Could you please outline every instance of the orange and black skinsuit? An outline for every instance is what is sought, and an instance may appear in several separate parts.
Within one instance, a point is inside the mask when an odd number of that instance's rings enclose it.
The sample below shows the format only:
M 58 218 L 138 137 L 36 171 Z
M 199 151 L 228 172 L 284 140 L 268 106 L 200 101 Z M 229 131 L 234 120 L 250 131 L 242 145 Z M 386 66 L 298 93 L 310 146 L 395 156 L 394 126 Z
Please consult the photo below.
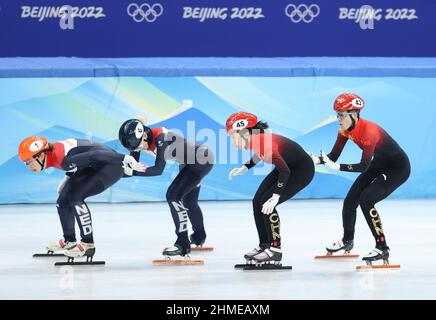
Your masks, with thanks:
M 360 119 L 351 131 L 347 131 L 339 130 L 336 142 L 332 150 L 328 155 L 331 160 L 335 162 L 339 157 L 348 139 L 354 141 L 363 151 L 360 163 L 354 164 L 340 164 L 340 171 L 357 172 L 362 172 L 353 184 L 344 201 L 342 214 L 344 232 L 343 241 L 354 239 L 356 216 L 356 209 L 360 205 L 366 220 L 373 235 L 376 241 L 376 247 L 381 248 L 386 247 L 386 241 L 379 214 L 375 208 L 375 204 L 385 198 L 389 195 L 408 179 L 410 172 L 410 165 L 408 157 L 401 147 L 379 126 L 372 122 L 362 119 Z
M 254 155 L 250 161 L 244 165 L 249 169 L 262 160 L 275 165 L 274 170 L 267 175 L 259 187 L 253 199 L 253 211 L 256 225 L 259 237 L 259 246 L 263 248 L 274 247 L 280 248 L 281 244 L 279 216 L 275 207 L 273 212 L 269 215 L 262 214 L 262 205 L 275 193 L 280 195 L 278 204 L 285 202 L 309 184 L 313 178 L 314 174 L 314 165 L 312 159 L 302 148 L 299 144 L 285 137 L 278 135 L 266 133 L 253 134 L 250 142 L 249 149 L 253 151 Z

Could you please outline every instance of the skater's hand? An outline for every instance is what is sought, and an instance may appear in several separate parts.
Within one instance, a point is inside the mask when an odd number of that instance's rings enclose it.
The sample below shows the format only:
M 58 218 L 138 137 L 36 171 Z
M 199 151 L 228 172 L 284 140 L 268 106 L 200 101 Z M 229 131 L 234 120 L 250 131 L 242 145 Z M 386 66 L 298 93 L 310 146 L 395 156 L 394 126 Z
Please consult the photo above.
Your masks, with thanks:
M 127 175 L 132 175 L 133 173 L 133 171 L 144 172 L 146 171 L 147 167 L 146 165 L 140 162 L 137 162 L 133 157 L 129 155 L 125 155 L 123 162 L 124 173 Z
M 321 162 L 320 157 L 316 156 L 314 156 L 312 152 L 307 152 L 308 154 L 312 159 L 312 161 L 313 161 L 315 165 L 317 165 L 321 164 Z
M 233 169 L 229 172 L 228 179 L 231 181 L 234 176 L 241 175 L 245 174 L 248 170 L 248 169 L 245 165 L 239 168 L 235 168 Z
M 324 152 L 324 151 L 321 150 L 321 157 L 324 162 L 325 165 L 334 170 L 340 170 L 340 164 L 337 163 L 332 161 Z
M 278 204 L 280 196 L 279 194 L 273 194 L 270 199 L 267 200 L 263 205 L 262 209 L 262 213 L 268 215 L 272 213 L 276 205 Z
M 65 175 L 63 179 L 62 179 L 58 185 L 57 189 L 57 193 L 59 196 L 62 191 L 65 185 L 69 179 L 70 177 L 67 175 Z
M 129 168 L 131 167 L 125 166 L 123 164 L 124 174 L 124 175 L 128 176 L 132 176 L 133 174 L 133 169 Z

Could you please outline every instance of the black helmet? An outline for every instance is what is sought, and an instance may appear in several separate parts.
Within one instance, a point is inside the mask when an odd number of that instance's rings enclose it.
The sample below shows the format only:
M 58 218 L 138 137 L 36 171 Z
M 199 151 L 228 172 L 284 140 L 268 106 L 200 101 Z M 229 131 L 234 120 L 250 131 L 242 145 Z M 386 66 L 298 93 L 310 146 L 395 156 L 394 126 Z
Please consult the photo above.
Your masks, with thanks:
M 122 124 L 119 130 L 119 141 L 124 147 L 130 151 L 136 150 L 140 145 L 143 139 L 144 132 L 148 133 L 147 134 L 147 141 L 149 145 L 153 139 L 151 129 L 143 125 L 141 121 L 137 119 L 129 119 Z

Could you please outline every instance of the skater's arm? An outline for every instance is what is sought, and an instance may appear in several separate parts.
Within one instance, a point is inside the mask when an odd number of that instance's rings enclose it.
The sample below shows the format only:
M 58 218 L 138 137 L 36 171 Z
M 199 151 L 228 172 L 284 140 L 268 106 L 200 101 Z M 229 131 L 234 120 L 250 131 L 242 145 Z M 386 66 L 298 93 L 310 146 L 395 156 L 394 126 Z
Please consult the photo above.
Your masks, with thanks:
M 62 162 L 62 168 L 67 171 L 72 170 L 78 168 L 90 167 L 96 164 L 105 163 L 119 163 L 121 167 L 122 160 L 123 162 L 124 155 L 111 151 L 99 150 L 91 151 L 80 153 L 70 156 L 67 155 Z
M 348 139 L 348 138 L 344 136 L 339 132 L 337 136 L 337 139 L 330 153 L 327 155 L 329 159 L 333 161 L 334 162 L 336 162 L 340 155 Z
M 282 157 L 281 155 L 277 153 L 277 154 L 273 155 L 272 160 L 273 164 L 275 165 L 277 170 L 279 171 L 279 177 L 278 177 L 276 185 L 275 185 L 273 193 L 278 194 L 280 195 L 283 189 L 287 184 L 290 174 L 290 170 L 286 162 Z
M 135 160 L 139 162 L 140 158 L 140 151 L 131 151 L 130 153 L 130 157 L 131 155 Z
M 352 164 L 340 164 L 340 171 L 355 172 L 365 172 L 368 168 L 371 162 L 374 152 L 375 148 L 373 144 L 371 144 L 363 149 L 362 155 L 360 163 Z
M 246 163 L 243 165 L 249 169 L 250 169 L 260 162 L 263 159 L 259 158 L 255 153 L 252 158 Z
M 133 175 L 138 176 L 158 176 L 162 174 L 166 165 L 165 152 L 165 151 L 169 144 L 168 141 L 165 141 L 165 136 L 166 135 L 162 134 L 156 139 L 156 158 L 154 166 L 153 166 L 149 168 L 144 172 L 140 172 L 134 171 Z

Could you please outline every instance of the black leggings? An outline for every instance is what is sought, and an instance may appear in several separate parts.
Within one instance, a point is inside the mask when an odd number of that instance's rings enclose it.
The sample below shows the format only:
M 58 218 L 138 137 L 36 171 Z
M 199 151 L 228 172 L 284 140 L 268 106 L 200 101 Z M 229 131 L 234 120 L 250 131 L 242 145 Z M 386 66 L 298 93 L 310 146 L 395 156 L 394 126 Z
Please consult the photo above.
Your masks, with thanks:
M 81 240 L 86 243 L 94 243 L 91 214 L 87 204 L 83 201 L 87 198 L 101 193 L 109 187 L 116 183 L 123 175 L 123 167 L 119 164 L 107 164 L 96 169 L 90 167 L 80 170 L 73 174 L 64 186 L 57 200 L 57 209 L 61 223 L 65 240 L 74 242 L 76 241 L 75 230 L 75 219 L 77 222 L 80 230 Z
M 198 203 L 198 199 L 200 191 L 200 186 L 201 180 L 212 170 L 213 164 L 190 164 L 190 165 L 180 165 L 180 172 L 170 185 L 166 194 L 166 198 L 171 212 L 175 227 L 175 232 L 177 236 L 176 244 L 180 245 L 185 250 L 191 247 L 188 235 L 188 217 L 194 232 L 193 239 L 199 242 L 206 238 L 203 220 L 203 215 Z
M 356 216 L 356 210 L 359 204 L 370 229 L 376 241 L 376 246 L 381 247 L 386 246 L 386 241 L 380 217 L 375 207 L 376 203 L 384 199 L 388 196 L 408 179 L 410 172 L 410 164 L 408 158 L 405 157 L 392 163 L 387 164 L 383 161 L 373 161 L 367 171 L 361 174 L 353 184 L 344 201 L 342 214 L 343 220 L 344 235 L 343 240 L 350 240 L 354 239 Z
M 255 222 L 259 237 L 259 247 L 281 247 L 280 224 L 280 219 L 276 207 L 270 215 L 263 214 L 261 210 L 263 205 L 272 195 L 278 180 L 279 173 L 277 169 L 275 169 L 270 173 L 268 174 L 259 187 L 253 199 L 253 210 Z M 293 197 L 297 193 L 303 189 L 312 181 L 314 174 L 314 165 L 311 159 L 307 157 L 295 166 L 290 167 L 291 171 L 287 185 L 283 189 L 278 204 L 282 203 Z

